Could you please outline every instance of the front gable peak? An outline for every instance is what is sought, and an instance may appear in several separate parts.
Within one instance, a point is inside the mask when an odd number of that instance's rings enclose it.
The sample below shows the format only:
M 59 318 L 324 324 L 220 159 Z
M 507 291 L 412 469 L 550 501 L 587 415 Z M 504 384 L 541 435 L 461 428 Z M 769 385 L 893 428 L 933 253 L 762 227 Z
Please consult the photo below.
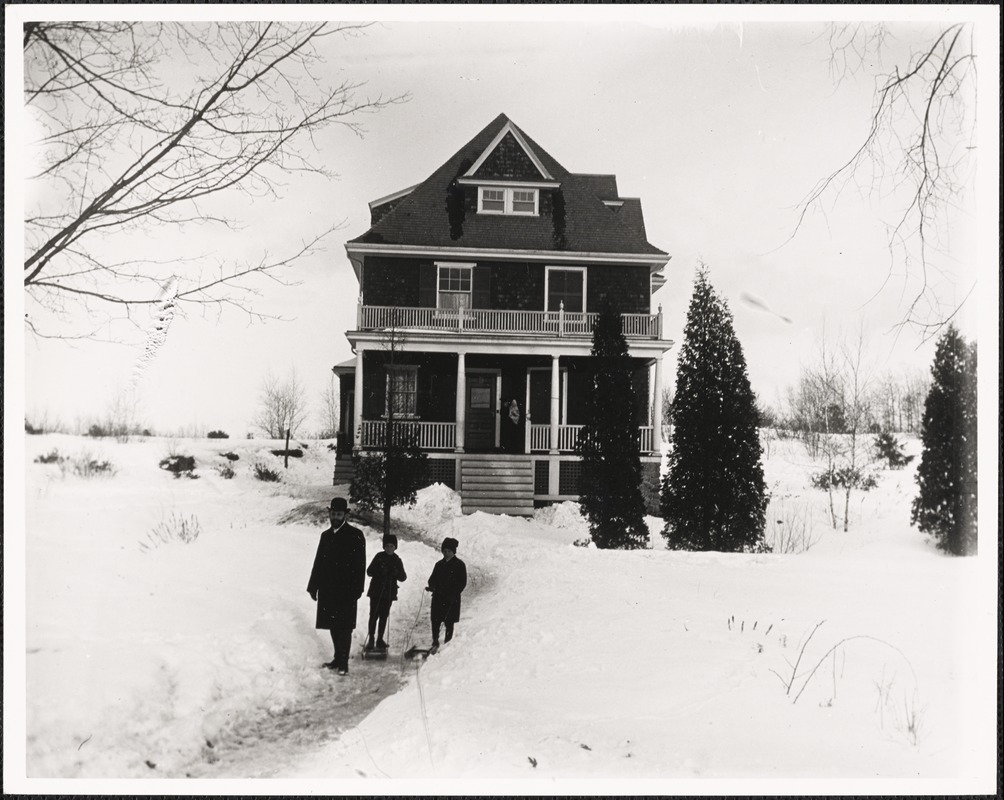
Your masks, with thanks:
M 467 182 L 490 180 L 495 181 L 528 182 L 551 182 L 555 180 L 516 126 L 511 121 L 507 121 L 462 178 Z

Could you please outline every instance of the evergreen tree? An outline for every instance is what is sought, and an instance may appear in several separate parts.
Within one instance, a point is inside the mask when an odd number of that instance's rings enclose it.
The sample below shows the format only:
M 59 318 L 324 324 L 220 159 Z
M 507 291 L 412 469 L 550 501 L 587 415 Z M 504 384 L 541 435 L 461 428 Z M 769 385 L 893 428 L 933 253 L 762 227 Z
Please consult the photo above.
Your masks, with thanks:
M 919 493 L 913 503 L 911 521 L 922 531 L 933 536 L 939 548 L 956 555 L 968 555 L 977 553 L 977 445 L 976 344 L 969 345 L 951 324 L 938 342 L 932 369 L 933 382 L 926 400 L 921 432 L 923 450 L 917 474 Z
M 587 398 L 586 421 L 575 448 L 582 458 L 580 506 L 589 523 L 592 540 L 599 549 L 640 549 L 648 546 L 648 531 L 644 519 L 644 503 L 641 491 L 641 475 L 635 393 L 632 382 L 632 366 L 620 318 L 607 304 L 599 315 L 594 329 L 591 355 L 592 391 Z
M 407 427 L 388 420 L 385 426 L 380 448 L 364 453 L 357 452 L 353 456 L 354 472 L 349 494 L 351 502 L 366 510 L 372 511 L 381 510 L 383 515 L 383 534 L 390 533 L 391 508 L 395 505 L 412 505 L 416 502 L 418 489 L 428 486 L 428 458 L 420 448 L 416 437 Z
M 672 549 L 736 552 L 765 550 L 764 533 L 767 496 L 764 482 L 757 422 L 756 398 L 750 386 L 743 350 L 734 332 L 731 312 L 709 284 L 705 268 L 699 270 L 687 317 L 684 340 L 678 360 L 676 389 L 670 413 L 674 432 L 667 473 L 662 489 L 663 534 Z

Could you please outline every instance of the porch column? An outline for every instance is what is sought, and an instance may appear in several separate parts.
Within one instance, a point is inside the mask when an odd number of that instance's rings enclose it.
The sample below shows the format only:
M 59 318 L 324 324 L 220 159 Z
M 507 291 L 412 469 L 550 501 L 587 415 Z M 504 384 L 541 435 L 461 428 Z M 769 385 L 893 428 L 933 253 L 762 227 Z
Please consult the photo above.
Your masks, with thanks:
M 551 376 L 550 419 L 550 454 L 557 454 L 559 450 L 560 380 L 559 360 L 559 356 L 552 355 Z
M 352 434 L 353 438 L 353 450 L 359 450 L 361 446 L 361 433 L 363 417 L 363 349 L 359 346 L 356 352 L 355 373 L 354 398 L 354 429 Z
M 455 437 L 455 451 L 459 453 L 464 452 L 465 438 L 466 387 L 465 362 L 465 352 L 458 352 L 456 383 L 456 401 L 455 418 L 456 422 Z
M 663 415 L 662 394 L 662 357 L 660 356 L 655 359 L 653 384 L 654 388 L 653 409 L 653 428 L 652 443 L 653 451 L 657 454 L 661 454 L 662 438 L 662 419 Z

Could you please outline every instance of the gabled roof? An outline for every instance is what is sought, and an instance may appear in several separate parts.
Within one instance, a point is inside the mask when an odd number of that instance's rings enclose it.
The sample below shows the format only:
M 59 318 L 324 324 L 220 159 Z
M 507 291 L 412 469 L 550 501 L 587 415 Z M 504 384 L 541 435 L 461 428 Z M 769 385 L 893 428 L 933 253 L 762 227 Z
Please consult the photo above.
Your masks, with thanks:
M 462 178 L 510 180 L 553 181 L 552 177 L 516 126 L 508 120 Z
M 616 202 L 616 178 L 608 175 L 577 175 L 568 171 L 502 113 L 429 176 L 411 190 L 394 193 L 387 209 L 374 220 L 369 230 L 346 245 L 387 245 L 396 247 L 550 251 L 668 257 L 666 253 L 650 244 L 645 237 L 639 202 L 626 216 Z M 536 216 L 482 215 L 456 200 L 461 183 L 506 182 L 541 183 L 543 192 L 552 187 L 563 205 L 563 213 Z

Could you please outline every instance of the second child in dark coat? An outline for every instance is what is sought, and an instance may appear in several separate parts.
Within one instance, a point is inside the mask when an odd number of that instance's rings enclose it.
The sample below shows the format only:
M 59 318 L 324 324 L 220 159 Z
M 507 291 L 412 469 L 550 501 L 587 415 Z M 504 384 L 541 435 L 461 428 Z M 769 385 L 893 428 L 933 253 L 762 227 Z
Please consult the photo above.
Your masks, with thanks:
M 367 595 L 370 599 L 370 608 L 368 626 L 368 638 L 365 646 L 365 650 L 388 650 L 388 645 L 384 637 L 392 603 L 398 598 L 398 581 L 404 582 L 407 578 L 401 558 L 396 554 L 397 538 L 392 534 L 387 534 L 382 539 L 383 550 L 375 555 L 367 570 L 371 579 Z M 374 638 L 376 633 L 377 639 L 374 645 Z
M 461 595 L 467 584 L 466 565 L 455 555 L 459 544 L 455 538 L 447 537 L 443 542 L 441 548 L 444 557 L 434 565 L 433 571 L 428 580 L 426 590 L 432 592 L 431 621 L 433 644 L 430 652 L 436 652 L 439 647 L 439 635 L 440 627 L 445 624 L 445 635 L 444 642 L 448 642 L 452 639 L 455 623 L 460 619 Z

